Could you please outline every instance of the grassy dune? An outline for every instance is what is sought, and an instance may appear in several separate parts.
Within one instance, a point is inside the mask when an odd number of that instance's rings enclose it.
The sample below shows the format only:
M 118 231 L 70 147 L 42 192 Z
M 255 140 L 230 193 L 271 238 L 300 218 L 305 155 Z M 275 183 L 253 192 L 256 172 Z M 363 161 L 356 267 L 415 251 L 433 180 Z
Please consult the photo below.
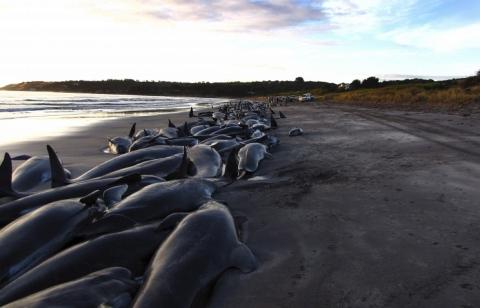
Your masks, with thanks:
M 459 80 L 446 82 L 437 82 L 417 84 L 393 85 L 385 86 L 376 88 L 342 91 L 331 93 L 326 93 L 319 91 L 312 91 L 319 102 L 323 101 L 335 103 L 342 103 L 380 107 L 403 107 L 423 109 L 429 108 L 448 109 L 459 109 L 473 105 L 480 105 L 480 82 L 463 79 Z

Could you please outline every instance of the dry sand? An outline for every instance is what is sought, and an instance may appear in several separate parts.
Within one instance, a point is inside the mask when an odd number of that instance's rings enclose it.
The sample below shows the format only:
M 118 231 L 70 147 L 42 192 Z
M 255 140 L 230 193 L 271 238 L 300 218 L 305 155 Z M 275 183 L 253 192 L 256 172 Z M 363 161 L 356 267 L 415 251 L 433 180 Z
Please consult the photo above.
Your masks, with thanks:
M 271 152 L 275 158 L 263 162 L 257 175 L 265 178 L 260 181 L 240 181 L 222 190 L 216 197 L 227 202 L 235 215 L 244 215 L 249 219 L 242 227 L 242 236 L 259 259 L 260 267 L 256 272 L 246 275 L 234 270 L 226 272 L 217 283 L 210 303 L 210 307 L 480 307 L 480 123 L 478 115 L 467 117 L 449 114 L 388 111 L 321 105 L 301 105 L 281 108 L 289 118 L 278 120 L 280 128 L 276 132 L 282 144 Z M 78 172 L 110 157 L 100 150 L 106 143 L 106 137 L 127 133 L 131 123 L 136 121 L 139 128 L 165 126 L 167 117 L 180 124 L 185 119 L 186 113 L 107 121 L 67 137 L 7 146 L 1 149 L 16 153 L 44 154 L 45 142 L 52 144 L 68 166 Z M 288 137 L 288 130 L 295 126 L 303 127 L 305 135 L 297 137 Z

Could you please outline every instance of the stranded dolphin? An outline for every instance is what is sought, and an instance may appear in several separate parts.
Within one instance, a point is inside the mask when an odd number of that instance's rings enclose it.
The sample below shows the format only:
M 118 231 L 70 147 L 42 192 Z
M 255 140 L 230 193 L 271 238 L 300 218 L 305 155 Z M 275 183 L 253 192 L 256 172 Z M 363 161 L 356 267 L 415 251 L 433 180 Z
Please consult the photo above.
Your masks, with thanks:
M 12 187 L 14 191 L 18 191 L 23 192 L 32 190 L 36 188 L 41 184 L 47 182 L 51 181 L 51 171 L 50 164 L 48 156 L 34 156 L 25 161 L 25 162 L 15 169 L 12 175 Z M 67 178 L 69 178 L 71 174 L 68 170 L 64 169 L 64 173 Z
M 132 176 L 102 179 L 94 179 L 74 184 L 67 186 L 50 189 L 12 201 L 0 205 L 0 228 L 21 216 L 44 205 L 55 201 L 72 198 L 79 198 L 95 190 L 103 190 L 113 186 L 141 181 L 140 175 L 136 174 Z
M 172 146 L 160 145 L 138 150 L 118 156 L 98 165 L 76 178 L 68 180 L 61 171 L 63 168 L 61 163 L 53 148 L 47 145 L 47 149 L 49 154 L 52 170 L 52 187 L 62 186 L 68 184 L 75 183 L 100 177 L 118 170 L 125 168 L 150 160 L 167 157 L 184 152 L 183 146 Z
M 157 219 L 163 218 L 173 213 L 180 212 L 187 212 L 195 210 L 204 203 L 210 199 L 217 188 L 215 184 L 209 181 L 201 179 L 184 179 L 152 184 L 133 194 L 124 199 L 115 205 L 100 219 L 86 228 L 81 234 L 90 238 L 93 235 L 101 234 L 121 230 L 131 226 L 137 223 L 142 223 Z
M 221 172 L 222 162 L 221 156 L 219 154 L 216 150 L 209 146 L 204 144 L 199 144 L 189 149 L 188 156 L 192 164 L 192 169 L 190 173 L 196 177 L 200 177 L 204 178 L 215 177 L 219 176 Z
M 90 222 L 94 217 L 100 213 L 99 209 L 95 204 L 97 198 L 100 193 L 98 190 L 93 193 L 80 199 L 80 201 L 71 199 L 53 202 L 19 218 L 0 230 L 0 247 L 4 247 L 0 251 L 0 283 L 9 281 L 36 265 L 60 250 L 63 246 L 73 238 L 78 230 L 82 225 Z
M 137 308 L 142 307 L 190 307 L 201 290 L 207 287 L 225 271 L 230 268 L 237 268 L 246 273 L 255 270 L 257 266 L 255 257 L 247 246 L 239 242 L 233 219 L 228 209 L 223 205 L 215 201 L 209 201 L 197 211 L 186 216 L 178 225 L 172 233 L 160 247 L 153 258 L 145 276 L 145 281 L 135 300 L 133 307 Z
M 239 177 L 240 178 L 244 176 L 248 173 L 254 173 L 258 168 L 260 161 L 266 157 L 270 158 L 271 154 L 267 152 L 267 148 L 265 145 L 258 143 L 249 143 L 240 149 L 238 153 L 238 170 L 240 174 Z
M 55 286 L 6 305 L 5 307 L 14 308 L 19 308 L 28 307 L 32 308 L 67 307 L 106 307 L 123 308 L 128 307 L 138 287 L 130 272 L 126 269 L 121 267 L 113 267 L 92 273 L 79 279 Z
M 121 232 L 105 235 L 73 246 L 57 254 L 36 266 L 0 290 L 0 306 L 7 303 L 59 284 L 76 279 L 95 271 L 108 267 L 119 266 L 127 268 L 136 276 L 142 276 L 150 258 L 171 231 L 172 226 L 163 222 L 134 228 Z
M 134 135 L 135 135 L 136 123 L 134 123 L 131 128 L 128 137 L 121 137 L 109 138 L 108 141 L 108 148 L 111 154 L 122 154 L 128 152 L 128 150 L 132 143 Z

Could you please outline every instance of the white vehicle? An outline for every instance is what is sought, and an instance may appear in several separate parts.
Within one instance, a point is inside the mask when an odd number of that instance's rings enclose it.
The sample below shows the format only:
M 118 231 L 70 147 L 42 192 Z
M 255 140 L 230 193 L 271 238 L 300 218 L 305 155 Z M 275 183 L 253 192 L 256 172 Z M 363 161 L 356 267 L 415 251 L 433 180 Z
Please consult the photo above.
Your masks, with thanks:
M 314 100 L 314 96 L 313 96 L 309 93 L 307 93 L 301 96 L 299 96 L 298 100 L 301 102 L 309 101 L 313 101 Z

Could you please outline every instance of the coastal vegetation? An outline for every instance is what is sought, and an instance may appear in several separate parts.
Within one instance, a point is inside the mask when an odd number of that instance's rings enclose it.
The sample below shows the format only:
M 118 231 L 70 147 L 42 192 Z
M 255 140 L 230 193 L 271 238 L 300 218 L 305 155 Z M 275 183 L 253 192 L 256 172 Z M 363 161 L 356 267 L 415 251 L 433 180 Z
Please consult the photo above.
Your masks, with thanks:
M 362 81 L 358 79 L 354 80 L 349 84 L 339 84 L 334 91 L 329 91 L 324 88 L 313 89 L 309 91 L 319 102 L 326 102 L 340 104 L 350 104 L 374 107 L 404 107 L 416 109 L 441 108 L 444 109 L 456 109 L 475 104 L 480 104 L 480 70 L 473 76 L 465 78 L 436 81 L 429 79 L 413 79 L 381 81 L 375 76 L 367 78 Z M 298 96 L 304 93 L 300 91 L 284 91 L 280 95 Z
M 52 82 L 34 81 L 8 85 L 2 90 L 30 91 L 43 91 L 85 93 L 114 94 L 147 95 L 180 96 L 213 97 L 233 97 L 266 96 L 285 91 L 294 91 L 305 92 L 315 89 L 327 92 L 336 91 L 337 85 L 333 83 L 310 81 L 305 81 L 300 76 L 293 81 L 269 81 L 247 82 L 206 82 L 190 83 L 158 81 L 140 81 L 131 79 L 115 80 L 114 79 L 99 81 L 68 81 Z
M 317 99 L 321 101 L 327 101 L 335 103 L 350 103 L 368 106 L 383 107 L 392 107 L 427 108 L 433 107 L 446 108 L 461 108 L 476 103 L 480 103 L 480 73 L 475 76 L 461 79 L 455 79 L 443 81 L 424 80 L 418 79 L 398 81 L 370 82 L 362 81 L 359 86 L 354 80 L 354 87 L 325 94 L 321 91 L 312 90 L 313 95 L 318 94 Z

